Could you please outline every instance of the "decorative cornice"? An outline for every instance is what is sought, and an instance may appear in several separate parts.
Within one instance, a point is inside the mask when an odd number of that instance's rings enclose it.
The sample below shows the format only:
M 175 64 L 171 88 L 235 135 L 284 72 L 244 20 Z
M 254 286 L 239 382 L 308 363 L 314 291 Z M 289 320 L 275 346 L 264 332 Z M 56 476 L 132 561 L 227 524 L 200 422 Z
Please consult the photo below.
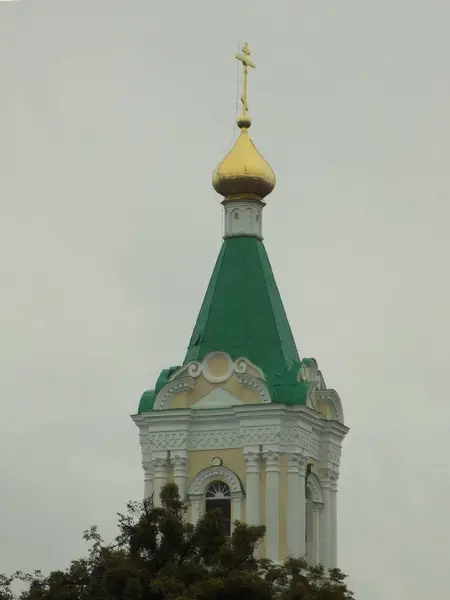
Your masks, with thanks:
M 216 430 L 198 431 L 190 432 L 189 435 L 187 444 L 189 449 L 195 450 L 204 449 L 219 449 L 238 448 L 242 446 L 242 441 L 239 429 L 227 429 L 225 430 Z
M 180 429 L 182 430 L 168 431 L 163 431 L 152 433 L 150 437 L 150 443 L 153 450 L 170 450 L 185 449 L 187 446 L 188 433 L 187 429 Z

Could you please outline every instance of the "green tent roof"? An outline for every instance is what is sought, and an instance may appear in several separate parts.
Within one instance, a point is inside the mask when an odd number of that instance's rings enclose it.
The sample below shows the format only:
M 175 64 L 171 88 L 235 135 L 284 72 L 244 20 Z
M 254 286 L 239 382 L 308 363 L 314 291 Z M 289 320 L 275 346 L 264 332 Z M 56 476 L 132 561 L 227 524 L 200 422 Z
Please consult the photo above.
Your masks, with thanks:
M 183 364 L 193 361 L 201 361 L 210 352 L 221 351 L 230 355 L 233 360 L 242 357 L 248 358 L 264 372 L 273 402 L 288 404 L 305 404 L 310 383 L 296 381 L 301 364 L 292 333 L 263 243 L 256 237 L 229 237 L 223 243 L 197 319 Z M 176 368 L 172 367 L 161 372 L 154 391 L 144 392 L 138 412 L 145 412 L 152 409 L 155 398 L 161 388 L 166 384 Z
M 193 360 L 201 361 L 208 353 L 215 351 L 227 352 L 232 358 L 246 357 L 263 370 L 274 396 L 273 400 L 285 403 L 303 403 L 298 396 L 301 387 L 296 382 L 300 361 L 293 336 L 263 243 L 257 237 L 230 237 L 223 242 L 190 342 L 184 364 Z

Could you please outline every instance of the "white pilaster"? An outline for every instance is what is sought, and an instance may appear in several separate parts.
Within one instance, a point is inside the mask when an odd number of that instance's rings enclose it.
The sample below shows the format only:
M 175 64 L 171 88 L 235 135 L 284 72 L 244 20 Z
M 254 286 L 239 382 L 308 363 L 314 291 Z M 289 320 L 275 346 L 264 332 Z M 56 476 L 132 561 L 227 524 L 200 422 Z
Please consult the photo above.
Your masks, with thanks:
M 322 508 L 322 505 L 317 503 L 313 503 L 312 510 L 312 540 L 311 549 L 312 547 L 311 556 L 311 564 L 318 564 L 320 561 L 319 557 L 320 541 L 320 516 Z
M 331 549 L 332 527 L 331 497 L 330 482 L 329 478 L 326 476 L 321 479 L 323 494 L 324 504 L 320 513 L 320 534 L 319 557 L 319 561 L 324 567 L 327 572 L 331 567 L 331 562 L 332 556 Z
M 241 493 L 238 497 L 238 495 L 232 495 L 231 500 L 231 520 L 233 524 L 234 522 L 235 521 L 242 521 L 242 496 Z M 233 530 L 233 526 L 232 524 L 232 528 Z
M 194 525 L 196 525 L 200 517 L 201 509 L 201 500 L 202 500 L 200 496 L 195 496 L 191 498 L 190 505 L 190 522 Z
M 265 541 L 266 545 L 266 557 L 277 563 L 280 559 L 280 543 L 279 528 L 280 506 L 279 498 L 280 494 L 280 453 L 269 450 L 263 454 L 265 463 L 266 481 L 265 511 L 266 531 Z
M 246 522 L 250 525 L 261 525 L 260 506 L 260 454 L 255 451 L 246 451 L 244 455 L 246 470 Z
M 330 496 L 330 524 L 331 528 L 330 551 L 330 568 L 337 568 L 337 487 L 338 471 L 333 471 L 331 477 Z
M 160 495 L 161 491 L 166 484 L 168 480 L 168 465 L 169 467 L 167 452 L 162 453 L 158 453 L 158 456 L 154 456 L 152 460 L 153 474 L 153 486 L 154 502 L 154 506 L 157 507 L 161 506 L 161 502 Z
M 143 461 L 142 465 L 144 470 L 144 499 L 147 499 L 151 497 L 153 493 L 153 469 L 152 465 L 151 460 Z
M 170 459 L 173 467 L 173 481 L 177 486 L 179 491 L 180 499 L 185 502 L 187 489 L 186 488 L 188 473 L 188 459 L 186 454 L 177 452 L 175 455 L 171 455 Z
M 287 550 L 288 555 L 296 557 L 304 556 L 305 552 L 305 469 L 306 461 L 300 454 L 295 453 L 288 455 L 287 478 L 287 504 L 286 527 Z

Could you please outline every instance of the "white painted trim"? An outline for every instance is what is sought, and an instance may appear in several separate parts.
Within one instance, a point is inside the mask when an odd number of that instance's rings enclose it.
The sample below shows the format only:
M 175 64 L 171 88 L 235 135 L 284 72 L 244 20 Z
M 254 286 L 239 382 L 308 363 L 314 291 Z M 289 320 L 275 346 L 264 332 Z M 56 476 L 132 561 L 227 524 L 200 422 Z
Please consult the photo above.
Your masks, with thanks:
M 313 503 L 320 504 L 324 504 L 324 498 L 323 491 L 321 483 L 319 479 L 315 473 L 309 473 L 307 476 L 307 488 L 310 490 Z
M 315 395 L 316 399 L 326 403 L 331 410 L 332 415 L 332 419 L 343 425 L 344 423 L 344 413 L 342 403 L 340 398 L 336 391 L 332 389 L 315 389 Z
M 197 496 L 204 496 L 209 485 L 215 481 L 224 481 L 229 487 L 232 495 L 243 495 L 244 493 L 241 482 L 236 474 L 228 468 L 223 466 L 217 467 L 211 466 L 199 472 L 194 478 L 189 487 L 188 496 L 190 498 Z
M 255 237 L 261 240 L 263 239 L 262 232 L 262 211 L 264 204 L 255 200 L 224 200 L 224 233 L 223 235 L 224 239 L 231 237 L 242 236 L 248 236 Z

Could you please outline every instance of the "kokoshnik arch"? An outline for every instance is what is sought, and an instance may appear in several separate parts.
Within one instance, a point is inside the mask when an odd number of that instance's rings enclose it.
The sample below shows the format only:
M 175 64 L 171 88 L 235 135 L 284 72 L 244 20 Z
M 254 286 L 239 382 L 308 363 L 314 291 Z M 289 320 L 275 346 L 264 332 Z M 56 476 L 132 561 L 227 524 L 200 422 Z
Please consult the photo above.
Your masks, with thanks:
M 266 198 L 275 188 L 275 174 L 248 137 L 252 119 L 248 115 L 247 92 L 248 67 L 255 68 L 246 43 L 236 58 L 243 64 L 242 112 L 236 121 L 240 131 L 237 141 L 213 174 L 213 187 L 223 199 L 224 215 L 223 243 L 194 328 L 183 364 L 162 371 L 153 389 L 143 392 L 137 415 L 132 417 L 139 429 L 146 497 L 153 495 L 157 504 L 161 489 L 167 481 L 174 481 L 189 506 L 188 517 L 194 524 L 207 509 L 221 508 L 230 531 L 235 520 L 266 525 L 266 535 L 258 553 L 277 562 L 290 555 L 306 557 L 310 564 L 321 563 L 328 569 L 337 566 L 337 488 L 342 442 L 347 432 L 340 398 L 334 390 L 327 388 L 314 358 L 300 359 L 263 242 L 262 231 L 262 214 Z

